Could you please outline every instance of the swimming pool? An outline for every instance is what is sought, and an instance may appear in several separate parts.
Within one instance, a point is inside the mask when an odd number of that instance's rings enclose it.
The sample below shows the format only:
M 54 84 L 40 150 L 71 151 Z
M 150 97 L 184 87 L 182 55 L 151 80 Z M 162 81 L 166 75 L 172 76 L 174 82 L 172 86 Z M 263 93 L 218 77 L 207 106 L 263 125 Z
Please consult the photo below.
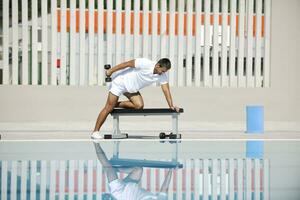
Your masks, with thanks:
M 155 139 L 142 140 L 136 139 L 128 140 L 110 140 L 94 142 L 88 140 L 34 141 L 0 141 L 1 179 L 1 199 L 113 199 L 113 195 L 124 199 L 134 199 L 134 194 L 130 189 L 142 192 L 140 197 L 159 193 L 163 191 L 168 196 L 158 196 L 162 199 L 219 199 L 251 200 L 256 199 L 264 200 L 275 199 L 300 200 L 300 141 L 294 140 L 254 140 L 250 141 L 244 140 L 181 140 L 161 142 Z M 263 150 L 259 153 L 249 154 L 249 142 L 260 144 Z M 108 179 L 116 179 L 107 176 L 112 176 L 116 174 L 122 184 L 118 186 L 108 184 Z M 120 192 L 126 193 L 122 198 Z M 119 193 L 115 193 L 117 188 Z

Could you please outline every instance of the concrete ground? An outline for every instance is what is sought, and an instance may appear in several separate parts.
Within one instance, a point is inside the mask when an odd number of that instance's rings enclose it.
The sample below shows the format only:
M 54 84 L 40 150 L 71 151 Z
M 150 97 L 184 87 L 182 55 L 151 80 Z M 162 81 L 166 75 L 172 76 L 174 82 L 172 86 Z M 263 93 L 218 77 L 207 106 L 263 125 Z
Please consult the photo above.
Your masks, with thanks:
M 296 127 L 300 126 L 296 123 L 280 122 L 265 122 L 265 129 L 264 134 L 246 134 L 245 124 L 242 122 L 222 123 L 192 122 L 190 121 L 186 122 L 179 121 L 179 133 L 181 133 L 183 139 L 290 139 L 300 139 L 300 130 Z M 62 140 L 82 140 L 89 139 L 94 126 L 94 121 L 88 122 L 67 122 L 63 123 L 45 122 L 34 122 L 6 123 L 0 122 L 0 128 L 1 140 L 51 140 L 55 139 Z M 171 121 L 144 121 L 132 122 L 124 120 L 125 121 L 120 121 L 120 128 L 122 132 L 127 133 L 134 138 L 147 138 L 147 136 L 151 136 L 151 138 L 158 138 L 159 132 L 164 132 L 169 133 L 171 130 Z M 112 130 L 112 120 L 108 119 L 102 127 L 101 132 L 106 134 L 110 134 Z
M 245 132 L 231 131 L 207 131 L 203 132 L 181 132 L 183 139 L 204 139 L 215 140 L 224 139 L 228 140 L 249 139 L 253 139 L 280 140 L 300 140 L 300 132 L 266 132 L 262 134 L 246 134 Z M 90 131 L 1 131 L 1 140 L 86 140 L 90 139 Z M 129 133 L 129 137 L 135 139 L 158 139 L 159 132 L 155 131 L 137 131 L 125 131 L 123 132 Z M 104 133 L 109 133 L 108 131 Z

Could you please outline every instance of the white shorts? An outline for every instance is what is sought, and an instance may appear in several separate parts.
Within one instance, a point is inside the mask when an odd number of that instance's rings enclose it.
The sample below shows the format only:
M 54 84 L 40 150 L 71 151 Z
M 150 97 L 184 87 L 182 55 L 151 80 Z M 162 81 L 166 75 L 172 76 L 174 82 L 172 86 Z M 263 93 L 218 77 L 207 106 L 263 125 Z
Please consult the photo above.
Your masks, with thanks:
M 137 199 L 137 197 L 139 194 L 139 187 L 137 183 L 128 182 L 128 183 L 118 179 L 115 180 L 109 183 L 109 185 L 110 191 L 114 198 L 119 199 Z
M 141 187 L 138 183 L 129 181 L 127 182 L 124 181 L 119 179 L 116 179 L 109 183 L 110 192 L 115 199 L 119 199 L 126 200 L 128 199 L 133 200 L 137 199 L 140 200 L 144 199 L 159 200 L 167 200 L 168 198 L 166 193 L 159 192 L 161 193 L 156 194 L 149 192 L 142 188 Z
M 109 91 L 113 94 L 119 97 L 126 92 L 128 92 L 124 84 L 124 79 L 123 75 L 119 75 L 114 78 L 113 79 L 110 85 L 109 86 Z

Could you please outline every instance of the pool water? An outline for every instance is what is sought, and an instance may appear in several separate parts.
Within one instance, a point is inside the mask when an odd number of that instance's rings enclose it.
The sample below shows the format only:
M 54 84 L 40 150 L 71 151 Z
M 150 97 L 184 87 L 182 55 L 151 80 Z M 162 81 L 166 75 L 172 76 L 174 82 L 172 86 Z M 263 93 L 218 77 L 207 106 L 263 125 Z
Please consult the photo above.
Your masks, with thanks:
M 300 200 L 300 141 L 282 140 L 251 141 L 241 140 L 177 140 L 173 141 L 167 140 L 163 142 L 152 139 L 147 140 L 131 139 L 133 140 L 79 141 L 0 141 L 1 199 L 5 200 L 22 199 L 67 199 L 147 199 L 236 200 Z

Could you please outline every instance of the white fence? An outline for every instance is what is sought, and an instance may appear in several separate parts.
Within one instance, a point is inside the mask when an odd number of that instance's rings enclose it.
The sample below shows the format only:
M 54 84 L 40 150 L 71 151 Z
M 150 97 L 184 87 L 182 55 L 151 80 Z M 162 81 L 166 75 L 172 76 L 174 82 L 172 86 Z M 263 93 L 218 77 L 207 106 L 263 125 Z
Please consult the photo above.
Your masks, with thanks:
M 148 0 L 136 1 L 126 0 L 120 1 L 90 0 L 86 8 L 86 0 L 70 1 L 69 6 L 66 0 L 34 0 L 30 1 L 24 0 L 3 0 L 2 57 L 0 69 L 2 73 L 2 84 L 41 85 L 105 85 L 103 65 L 108 63 L 114 65 L 123 61 L 139 57 L 147 57 L 154 60 L 164 57 L 169 57 L 173 65 L 172 69 L 169 73 L 170 85 L 175 86 L 220 87 L 270 87 L 270 36 L 271 0 Z
M 109 194 L 106 176 L 100 163 L 95 160 L 72 160 L 30 161 L 24 160 L 22 161 L 1 161 L 1 199 L 8 199 L 9 195 L 11 200 L 18 199 L 33 199 L 75 199 L 102 199 L 103 195 Z M 227 199 L 232 200 L 269 200 L 269 161 L 261 159 L 193 159 L 189 160 L 185 160 L 183 169 L 177 169 L 173 173 L 169 187 L 168 199 L 201 199 L 206 200 L 210 199 L 214 200 L 218 199 L 223 200 Z M 144 168 L 144 172 L 141 182 L 141 187 L 154 193 L 159 192 L 160 185 L 162 185 L 166 173 L 165 169 Z M 126 177 L 122 173 L 121 178 Z

